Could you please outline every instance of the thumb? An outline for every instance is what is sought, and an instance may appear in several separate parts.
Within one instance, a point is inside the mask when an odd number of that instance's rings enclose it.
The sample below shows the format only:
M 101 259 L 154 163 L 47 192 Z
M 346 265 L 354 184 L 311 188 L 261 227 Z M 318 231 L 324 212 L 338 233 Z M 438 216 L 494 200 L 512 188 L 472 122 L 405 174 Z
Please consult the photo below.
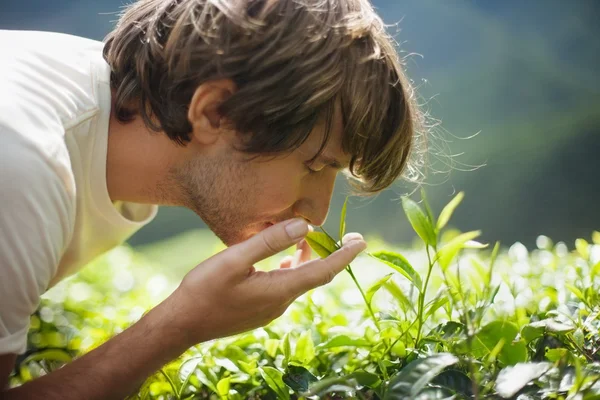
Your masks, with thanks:
M 302 219 L 292 219 L 274 225 L 260 232 L 249 239 L 230 248 L 240 264 L 245 268 L 250 265 L 276 254 L 288 248 L 297 243 L 306 236 L 309 231 L 309 227 L 306 221 Z

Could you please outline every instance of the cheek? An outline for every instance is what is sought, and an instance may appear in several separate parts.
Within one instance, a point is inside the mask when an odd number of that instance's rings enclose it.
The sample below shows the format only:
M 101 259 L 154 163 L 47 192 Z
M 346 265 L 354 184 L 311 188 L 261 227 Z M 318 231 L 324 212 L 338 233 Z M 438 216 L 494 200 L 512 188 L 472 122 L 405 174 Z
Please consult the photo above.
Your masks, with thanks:
M 259 176 L 257 192 L 259 197 L 258 203 L 263 207 L 275 210 L 283 210 L 291 207 L 298 199 L 302 182 L 302 178 L 297 171 L 293 171 L 285 166 L 279 165 L 272 165 L 267 168 L 261 168 Z

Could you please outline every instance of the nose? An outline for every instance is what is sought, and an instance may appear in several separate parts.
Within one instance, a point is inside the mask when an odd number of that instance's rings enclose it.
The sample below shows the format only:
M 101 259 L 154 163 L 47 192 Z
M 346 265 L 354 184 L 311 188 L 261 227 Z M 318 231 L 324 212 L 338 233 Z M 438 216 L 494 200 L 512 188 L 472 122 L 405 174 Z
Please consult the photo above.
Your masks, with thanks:
M 328 173 L 312 182 L 307 184 L 302 197 L 295 203 L 295 214 L 307 220 L 311 225 L 320 226 L 324 224 L 326 220 L 330 205 L 334 187 L 336 174 L 334 173 Z

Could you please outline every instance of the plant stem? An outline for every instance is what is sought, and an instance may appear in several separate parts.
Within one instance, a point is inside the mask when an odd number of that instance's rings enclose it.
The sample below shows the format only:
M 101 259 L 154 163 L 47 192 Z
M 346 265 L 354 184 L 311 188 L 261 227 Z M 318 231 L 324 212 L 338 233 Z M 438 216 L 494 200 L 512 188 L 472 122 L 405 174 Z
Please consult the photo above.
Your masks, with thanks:
M 424 304 L 426 291 L 431 275 L 433 268 L 429 247 L 430 246 L 426 245 L 426 250 L 428 261 L 428 270 L 424 284 L 420 291 L 418 301 L 418 307 L 417 311 L 418 315 L 418 327 L 417 334 L 415 342 L 415 349 L 419 349 L 419 342 L 421 338 L 421 334 L 422 328 L 424 322 L 423 320 Z
M 381 331 L 381 328 L 377 319 L 372 309 L 371 304 L 367 301 L 366 296 L 360 285 L 357 280 L 352 270 L 350 265 L 348 265 L 346 269 L 355 283 L 361 294 L 370 314 L 378 331 Z
M 372 309 L 371 304 L 367 301 L 366 296 L 355 276 L 350 265 L 347 265 L 346 269 L 359 290 L 370 314 L 378 331 L 381 331 L 381 328 L 377 319 Z M 328 233 L 323 227 L 319 227 L 335 244 L 339 250 L 339 247 L 333 238 Z

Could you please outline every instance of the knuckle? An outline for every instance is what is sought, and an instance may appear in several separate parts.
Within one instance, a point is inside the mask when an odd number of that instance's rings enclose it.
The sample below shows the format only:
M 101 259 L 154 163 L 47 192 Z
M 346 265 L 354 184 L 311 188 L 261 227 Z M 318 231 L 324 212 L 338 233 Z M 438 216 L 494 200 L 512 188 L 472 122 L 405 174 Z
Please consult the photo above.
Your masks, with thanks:
M 276 239 L 269 235 L 265 234 L 263 235 L 262 236 L 262 240 L 264 245 L 269 252 L 275 253 L 279 252 L 279 247 Z

